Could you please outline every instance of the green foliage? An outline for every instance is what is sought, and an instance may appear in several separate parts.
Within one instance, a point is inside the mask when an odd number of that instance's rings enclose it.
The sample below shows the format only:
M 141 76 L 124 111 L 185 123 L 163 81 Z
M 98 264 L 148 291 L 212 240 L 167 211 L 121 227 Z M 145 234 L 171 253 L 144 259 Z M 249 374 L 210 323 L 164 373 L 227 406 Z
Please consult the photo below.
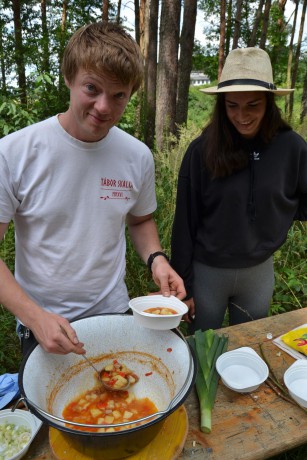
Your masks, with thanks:
M 138 115 L 137 117 L 139 100 L 137 94 L 134 94 L 130 100 L 120 121 L 118 124 L 118 128 L 119 127 L 128 133 L 132 135 L 136 135 L 134 134 L 139 131 L 138 126 Z
M 199 87 L 190 87 L 189 95 L 188 118 L 187 123 L 188 127 L 195 126 L 199 128 L 199 130 L 203 129 L 207 123 L 211 115 L 212 110 L 215 100 L 214 96 L 208 96 L 201 92 Z M 206 86 L 202 86 L 203 89 Z
M 188 129 L 182 127 L 180 130 L 180 136 L 177 145 L 174 139 L 169 139 L 169 143 L 163 151 L 159 151 L 154 154 L 156 169 L 156 190 L 158 206 L 154 216 L 156 221 L 161 244 L 164 251 L 170 255 L 170 245 L 172 222 L 175 207 L 177 178 L 178 170 L 183 156 L 190 142 L 197 135 L 199 131 L 197 127 L 193 126 Z M 159 290 L 152 280 L 147 268 L 136 253 L 131 243 L 130 239 L 128 239 L 127 246 L 127 270 L 126 281 L 130 297 L 138 296 Z
M 14 228 L 13 223 L 10 223 L 8 230 L 4 236 L 3 240 L 0 243 L 0 259 L 4 260 L 6 264 L 12 273 L 14 273 L 15 253 L 15 241 Z
M 13 96 L 0 96 L 0 137 L 4 136 L 34 123 L 49 117 L 57 113 L 67 109 L 69 96 L 67 91 L 67 99 L 62 100 L 60 105 L 58 99 L 58 91 L 51 76 L 47 74 L 36 75 L 36 78 L 28 92 L 28 107 L 25 107 L 20 103 L 18 98 Z
M 0 375 L 6 373 L 14 373 L 18 371 L 18 368 L 21 357 L 19 340 L 15 331 L 16 325 L 15 317 L 6 310 L 0 305 Z M 12 223 L 11 223 L 6 234 L 5 235 L 3 240 L 0 244 L 0 258 L 5 261 L 5 262 L 13 274 L 14 270 L 15 248 L 14 227 Z
M 270 9 L 270 20 L 268 30 L 268 40 L 271 47 L 285 48 L 287 44 L 287 40 L 290 32 L 289 27 L 288 28 L 284 26 L 284 16 L 282 11 L 277 2 L 273 2 Z
M 20 345 L 19 340 L 15 331 L 16 325 L 15 317 L 12 315 L 0 305 L 0 371 L 0 375 L 7 373 L 13 373 L 18 372 L 19 365 L 21 361 L 21 356 Z
M 1 96 L 0 99 L 1 103 L 0 108 L 0 138 L 10 133 L 18 130 L 28 125 L 34 124 L 37 120 L 35 111 L 28 112 L 22 107 L 18 101 L 14 100 L 1 100 Z
M 194 70 L 203 71 L 209 77 L 211 81 L 215 79 L 217 75 L 218 71 L 218 55 L 216 52 L 212 53 L 211 47 L 203 47 L 197 39 L 194 44 L 192 60 L 192 69 Z
M 307 306 L 307 261 L 306 257 L 307 237 L 307 226 L 306 222 L 295 222 L 292 226 L 288 234 L 288 238 L 282 247 L 274 254 L 275 272 L 275 288 L 273 300 L 271 306 L 271 314 L 281 313 L 295 309 Z

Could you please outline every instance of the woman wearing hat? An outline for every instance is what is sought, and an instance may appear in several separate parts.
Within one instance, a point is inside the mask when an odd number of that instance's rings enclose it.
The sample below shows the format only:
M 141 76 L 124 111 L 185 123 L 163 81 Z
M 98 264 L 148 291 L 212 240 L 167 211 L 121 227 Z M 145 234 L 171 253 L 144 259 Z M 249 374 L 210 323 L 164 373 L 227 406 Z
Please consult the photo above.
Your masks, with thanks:
M 188 320 L 191 324 L 191 333 L 196 329 L 220 328 L 228 307 L 230 325 L 265 317 L 269 310 L 274 287 L 273 253 L 286 241 L 288 231 L 294 220 L 307 220 L 307 143 L 282 119 L 274 97 L 288 94 L 293 90 L 276 88 L 274 84 L 271 63 L 267 53 L 258 47 L 232 50 L 226 60 L 218 86 L 201 90 L 206 93 L 216 95 L 216 103 L 210 123 L 204 129 L 201 135 L 191 143 L 183 159 L 178 180 L 177 201 L 172 234 L 172 266 L 184 280 L 187 293 L 186 304 L 190 307 Z

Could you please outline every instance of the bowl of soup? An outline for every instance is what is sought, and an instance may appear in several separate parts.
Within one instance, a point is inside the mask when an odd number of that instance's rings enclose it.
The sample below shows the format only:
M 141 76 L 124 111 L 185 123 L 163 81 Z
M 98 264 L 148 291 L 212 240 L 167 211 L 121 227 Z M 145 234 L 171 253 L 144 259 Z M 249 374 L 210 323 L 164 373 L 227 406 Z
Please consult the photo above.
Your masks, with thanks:
M 194 353 L 178 330 L 169 330 L 163 331 L 146 329 L 136 323 L 130 314 L 112 314 L 89 317 L 71 323 L 79 338 L 85 345 L 87 356 L 98 370 L 104 371 L 113 362 L 123 364 L 137 376 L 136 381 L 126 391 L 105 393 L 95 371 L 82 357 L 73 353 L 58 355 L 45 352 L 39 344 L 24 358 L 20 366 L 19 379 L 20 392 L 27 405 L 36 416 L 51 427 L 61 431 L 62 436 L 81 453 L 86 449 L 92 458 L 120 459 L 135 454 L 152 441 L 162 428 L 166 418 L 184 403 L 195 382 L 197 367 Z
M 179 326 L 183 316 L 188 312 L 188 308 L 184 302 L 173 296 L 167 297 L 160 295 L 151 295 L 147 296 L 143 296 L 134 298 L 130 300 L 129 305 L 132 311 L 135 321 L 141 326 L 147 328 L 157 330 L 166 330 L 176 328 Z

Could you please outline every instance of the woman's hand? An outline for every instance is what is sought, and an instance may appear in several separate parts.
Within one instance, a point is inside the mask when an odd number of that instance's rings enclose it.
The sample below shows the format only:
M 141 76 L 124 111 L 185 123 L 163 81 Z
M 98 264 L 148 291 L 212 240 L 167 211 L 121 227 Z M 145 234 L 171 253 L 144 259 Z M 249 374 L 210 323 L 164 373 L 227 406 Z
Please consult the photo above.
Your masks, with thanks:
M 183 320 L 189 323 L 191 323 L 193 320 L 195 316 L 195 307 L 194 300 L 195 299 L 191 298 L 188 300 L 184 301 L 184 302 L 187 306 L 189 309 L 189 311 L 183 316 Z

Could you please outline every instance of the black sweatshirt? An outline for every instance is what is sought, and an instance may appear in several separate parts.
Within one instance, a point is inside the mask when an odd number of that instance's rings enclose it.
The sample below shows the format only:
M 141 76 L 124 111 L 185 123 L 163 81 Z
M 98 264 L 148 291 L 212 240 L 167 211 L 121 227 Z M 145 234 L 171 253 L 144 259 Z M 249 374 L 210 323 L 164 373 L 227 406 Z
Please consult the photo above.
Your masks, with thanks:
M 192 282 L 193 278 L 192 263 L 194 259 L 207 265 L 222 268 L 244 268 L 254 266 L 268 259 L 285 241 L 288 231 L 294 220 L 307 220 L 307 144 L 296 132 L 289 130 L 276 135 L 268 146 L 257 142 L 249 153 L 249 166 L 226 177 L 211 179 L 204 165 L 204 142 L 201 136 L 191 143 L 183 159 L 178 178 L 177 201 L 173 227 L 171 246 L 171 263 L 173 267 L 184 280 L 188 299 L 192 296 Z

